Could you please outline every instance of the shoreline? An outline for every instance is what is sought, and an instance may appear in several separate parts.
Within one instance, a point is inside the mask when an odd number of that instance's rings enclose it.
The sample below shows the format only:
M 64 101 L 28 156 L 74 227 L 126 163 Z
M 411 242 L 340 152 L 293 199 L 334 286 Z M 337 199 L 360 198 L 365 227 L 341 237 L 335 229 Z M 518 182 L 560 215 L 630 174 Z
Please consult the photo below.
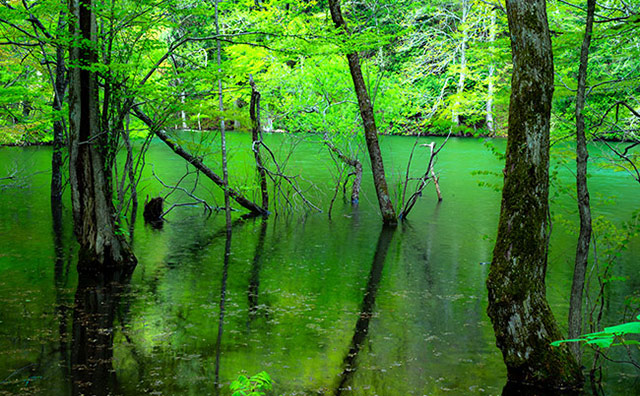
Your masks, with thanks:
M 0 147 L 26 147 L 49 146 L 53 146 L 53 141 L 47 142 L 36 142 L 14 143 L 6 143 L 0 144 Z M 437 137 L 446 138 L 447 134 L 427 133 L 393 134 L 384 134 L 380 133 L 379 136 L 384 137 L 394 136 L 405 137 Z M 470 133 L 464 134 L 453 134 L 449 137 L 468 139 L 478 138 L 487 139 L 485 138 L 494 139 L 506 139 L 507 136 L 498 135 L 494 136 L 483 134 L 474 135 Z M 600 141 L 622 143 L 629 143 L 636 142 L 633 140 L 625 140 L 617 138 L 599 138 L 597 139 L 592 139 L 590 142 L 594 143 Z M 304 134 L 301 132 L 295 133 L 291 133 L 284 131 L 277 130 L 277 131 L 262 132 L 269 135 L 277 135 L 288 134 L 297 135 Z M 187 131 L 188 132 L 197 132 L 197 130 L 182 130 L 181 132 Z M 308 133 L 311 135 L 319 135 L 314 133 Z

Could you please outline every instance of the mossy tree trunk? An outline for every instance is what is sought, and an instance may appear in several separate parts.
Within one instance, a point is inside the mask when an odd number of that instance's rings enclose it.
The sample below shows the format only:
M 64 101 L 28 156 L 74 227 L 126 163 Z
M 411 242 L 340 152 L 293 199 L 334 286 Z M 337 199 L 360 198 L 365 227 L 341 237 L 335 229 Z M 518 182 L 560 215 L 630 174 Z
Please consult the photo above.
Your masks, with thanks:
M 116 147 L 108 147 L 114 139 L 108 139 L 109 131 L 101 130 L 100 126 L 98 85 L 96 72 L 92 70 L 92 65 L 97 62 L 96 20 L 92 9 L 92 0 L 70 0 L 69 5 L 69 12 L 74 22 L 70 23 L 70 31 L 74 41 L 70 49 L 69 112 L 70 150 L 70 183 L 75 234 L 81 247 L 81 259 L 79 263 L 97 268 L 116 267 L 127 265 L 135 265 L 136 260 L 124 237 L 118 231 L 116 220 L 117 216 L 112 200 L 112 189 L 111 170 L 105 160 L 107 153 L 112 152 Z
M 371 102 L 361 70 L 358 53 L 356 51 L 346 54 L 356 94 L 365 132 L 365 138 L 370 158 L 375 187 L 380 208 L 384 224 L 391 225 L 397 224 L 397 217 L 391 200 L 389 194 L 384 169 L 383 161 L 377 136 L 377 127 L 375 123 L 373 108 Z M 329 0 L 329 5 L 332 19 L 336 27 L 343 29 L 348 33 L 347 25 L 343 18 L 339 0 Z
M 502 352 L 510 382 L 533 385 L 550 389 L 568 389 L 579 388 L 583 381 L 582 372 L 566 348 L 551 347 L 550 342 L 563 338 L 546 299 L 545 281 L 549 232 L 548 188 L 549 184 L 549 127 L 554 75 L 551 43 L 544 0 L 519 1 L 507 0 L 507 13 L 509 24 L 513 61 L 512 91 L 510 100 L 508 137 L 504 183 L 498 233 L 487 285 L 489 293 L 488 313 L 491 319 L 499 348 Z

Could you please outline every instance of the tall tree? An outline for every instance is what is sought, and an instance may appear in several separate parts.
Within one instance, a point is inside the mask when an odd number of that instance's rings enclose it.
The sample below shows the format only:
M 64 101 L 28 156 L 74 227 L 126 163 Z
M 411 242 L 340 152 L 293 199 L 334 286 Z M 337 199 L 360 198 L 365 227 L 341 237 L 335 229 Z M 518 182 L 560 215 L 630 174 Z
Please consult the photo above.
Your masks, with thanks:
M 74 231 L 81 247 L 81 259 L 79 263 L 101 267 L 128 265 L 135 265 L 136 259 L 121 233 L 117 232 L 116 213 L 112 199 L 112 185 L 111 170 L 107 163 L 106 158 L 114 139 L 108 139 L 110 131 L 106 130 L 100 120 L 98 83 L 94 65 L 98 62 L 97 45 L 97 29 L 92 0 L 69 0 L 69 14 L 74 22 L 70 23 L 70 32 L 73 38 L 73 43 L 70 48 L 69 103 L 70 157 L 70 182 L 74 223 Z
M 373 176 L 380 209 L 382 214 L 384 224 L 397 224 L 397 219 L 389 194 L 384 169 L 383 161 L 377 137 L 377 129 L 374 117 L 373 108 L 362 73 L 358 53 L 355 51 L 346 55 L 356 94 L 365 131 L 365 138 L 370 158 Z M 330 12 L 336 28 L 343 29 L 348 34 L 349 30 L 343 17 L 339 0 L 329 0 Z
M 494 81 L 495 63 L 492 61 L 489 65 L 488 69 L 487 86 L 486 117 L 485 117 L 487 128 L 490 134 L 495 134 L 495 129 L 493 113 L 494 91 Z M 489 25 L 489 41 L 493 47 L 496 37 L 496 20 L 497 8 L 492 8 Z
M 592 229 L 590 202 L 587 180 L 587 170 L 588 152 L 585 131 L 585 123 L 583 111 L 585 106 L 587 70 L 590 44 L 594 19 L 596 0 L 588 0 L 585 32 L 581 49 L 575 112 L 576 122 L 576 138 L 577 168 L 576 175 L 578 207 L 580 220 L 580 228 L 577 245 L 569 313 L 569 338 L 573 339 L 578 337 L 582 332 L 582 300 L 589 253 L 589 247 Z M 580 361 L 580 343 L 571 343 L 570 348 L 576 359 Z
M 467 73 L 467 53 L 468 29 L 468 19 L 470 7 L 471 6 L 469 0 L 462 0 L 461 4 L 462 12 L 459 28 L 462 33 L 462 38 L 460 44 L 460 69 L 459 80 L 458 80 L 456 100 L 453 106 L 452 113 L 452 122 L 457 125 L 460 125 L 460 116 L 458 112 L 460 105 L 459 97 L 462 95 L 465 87 L 465 81 Z
M 509 112 L 509 124 L 504 184 L 497 238 L 487 284 L 489 295 L 488 313 L 491 319 L 499 348 L 502 352 L 510 383 L 531 384 L 550 389 L 580 388 L 583 381 L 581 370 L 568 350 L 551 346 L 549 342 L 562 338 L 546 298 L 545 281 L 549 235 L 549 142 L 550 116 L 554 77 L 552 51 L 545 0 L 533 0 L 529 1 L 507 0 L 506 4 L 510 33 L 513 63 L 512 85 Z

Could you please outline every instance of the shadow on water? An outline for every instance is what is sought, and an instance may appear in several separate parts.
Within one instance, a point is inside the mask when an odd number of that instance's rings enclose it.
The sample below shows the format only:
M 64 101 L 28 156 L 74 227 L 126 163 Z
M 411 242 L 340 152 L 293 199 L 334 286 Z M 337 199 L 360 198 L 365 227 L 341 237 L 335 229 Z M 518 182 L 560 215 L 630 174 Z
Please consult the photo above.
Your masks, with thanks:
M 373 315 L 377 293 L 382 276 L 385 261 L 390 243 L 394 234 L 395 229 L 391 228 L 383 227 L 379 236 L 373 260 L 358 319 L 356 323 L 355 329 L 350 348 L 342 363 L 342 371 L 334 395 L 339 396 L 347 387 L 358 367 L 357 358 L 362 346 L 367 338 L 370 322 Z
M 105 395 L 117 392 L 117 383 L 113 363 L 114 319 L 123 293 L 127 291 L 133 270 L 132 268 L 110 270 L 104 271 L 97 270 L 91 271 L 80 269 L 85 267 L 79 264 L 78 285 L 75 296 L 75 304 L 73 312 L 73 321 L 71 355 L 71 369 L 72 391 L 73 395 Z
M 507 382 L 504 387 L 502 392 L 502 396 L 578 396 L 581 394 L 580 392 L 565 390 L 541 389 L 541 388 L 508 382 Z
M 253 258 L 249 280 L 248 295 L 249 319 L 249 325 L 257 315 L 259 306 L 258 302 L 260 281 L 260 275 L 263 259 L 264 247 L 267 228 L 267 222 L 265 218 L 261 220 L 260 230 Z
M 65 248 L 63 234 L 62 205 L 60 200 L 56 201 L 52 200 L 52 219 L 54 250 L 54 272 L 55 294 L 55 314 L 58 321 L 59 341 L 59 365 L 61 369 L 63 378 L 69 378 L 70 373 L 69 370 L 70 366 L 68 345 L 69 331 L 68 326 L 69 304 L 67 292 L 70 265 L 72 260 L 70 255 L 65 255 Z

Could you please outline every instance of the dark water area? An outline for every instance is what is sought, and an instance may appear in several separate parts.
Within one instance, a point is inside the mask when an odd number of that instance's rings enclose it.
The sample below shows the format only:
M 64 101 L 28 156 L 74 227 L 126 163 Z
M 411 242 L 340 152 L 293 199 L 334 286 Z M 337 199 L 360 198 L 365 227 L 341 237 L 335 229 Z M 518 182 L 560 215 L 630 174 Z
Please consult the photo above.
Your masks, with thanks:
M 21 176 L 10 186 L 0 186 L 0 394 L 231 395 L 228 385 L 241 373 L 269 372 L 277 395 L 500 395 L 506 382 L 506 372 L 488 319 L 485 282 L 499 215 L 500 194 L 491 187 L 500 184 L 502 164 L 478 139 L 450 139 L 436 164 L 444 199 L 439 205 L 432 186 L 428 187 L 407 220 L 394 231 L 382 229 L 370 175 L 365 169 L 363 192 L 358 208 L 338 198 L 330 221 L 326 214 L 335 186 L 335 165 L 320 142 L 297 142 L 285 136 L 268 136 L 268 143 L 279 156 L 296 147 L 286 167 L 289 174 L 299 174 L 310 183 L 306 195 L 326 212 L 307 211 L 300 202 L 294 210 L 264 219 L 241 220 L 236 212 L 231 235 L 226 234 L 223 213 L 206 217 L 201 206 L 175 208 L 160 231 L 145 225 L 140 214 L 135 226 L 133 246 L 139 262 L 133 273 L 77 273 L 77 247 L 73 238 L 68 195 L 58 232 L 49 207 L 50 147 L 0 148 L 0 176 L 17 168 Z M 575 245 L 576 209 L 570 193 L 559 192 L 553 199 L 554 228 L 549 259 L 547 295 L 565 333 Z M 595 216 L 602 216 L 618 227 L 637 211 L 639 186 L 625 173 L 593 166 L 590 180 Z M 615 274 L 623 279 L 610 286 L 603 325 L 621 322 L 625 297 L 640 289 L 637 261 L 640 256 L 640 242 L 635 238 L 616 260 Z M 141 198 L 168 193 L 152 176 L 151 169 L 166 183 L 175 183 L 185 172 L 184 162 L 159 143 L 153 143 L 140 186 Z M 398 181 L 403 179 L 414 138 L 384 137 L 382 144 L 391 190 L 398 191 Z M 255 184 L 248 135 L 230 134 L 230 178 L 235 186 Z M 606 395 L 640 394 L 639 373 L 624 365 L 607 365 L 603 376 Z M 556 192 L 572 184 L 572 163 L 557 166 Z M 196 194 L 222 203 L 219 189 L 203 178 Z M 416 153 L 412 174 L 416 175 L 426 166 L 427 152 Z M 177 192 L 169 198 L 169 204 L 187 201 Z M 599 147 L 593 146 L 591 158 L 597 161 Z M 505 142 L 497 139 L 494 146 L 503 151 Z M 217 164 L 218 155 L 213 153 L 207 163 Z M 422 144 L 440 138 L 423 138 Z

